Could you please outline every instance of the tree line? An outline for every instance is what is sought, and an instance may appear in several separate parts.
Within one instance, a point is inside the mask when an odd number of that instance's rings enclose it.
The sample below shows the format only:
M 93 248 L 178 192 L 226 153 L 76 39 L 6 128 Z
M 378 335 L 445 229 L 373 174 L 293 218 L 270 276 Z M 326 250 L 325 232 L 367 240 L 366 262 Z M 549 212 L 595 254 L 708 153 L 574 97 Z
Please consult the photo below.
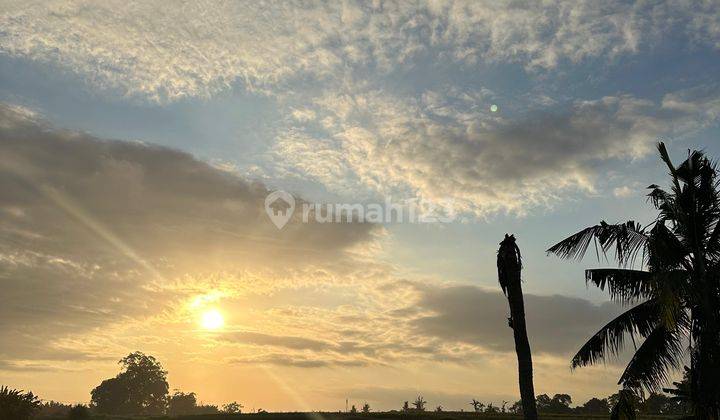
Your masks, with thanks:
M 689 369 L 686 369 L 683 379 L 678 382 L 673 382 L 674 388 L 666 388 L 661 392 L 652 392 L 645 396 L 632 394 L 629 409 L 633 415 L 657 415 L 684 416 L 692 414 L 692 407 L 687 397 L 687 392 L 690 386 Z M 538 395 L 535 399 L 535 405 L 538 412 L 544 414 L 610 415 L 615 407 L 624 398 L 622 390 L 605 398 L 593 397 L 583 404 L 572 407 L 572 397 L 568 394 L 556 394 L 551 397 L 546 394 Z M 503 401 L 499 406 L 491 402 L 486 404 L 476 399 L 472 399 L 469 403 L 474 413 L 524 415 L 522 399 L 511 404 L 507 401 Z M 405 412 L 425 412 L 428 403 L 423 396 L 418 396 L 413 402 L 405 401 L 400 411 Z M 433 411 L 444 412 L 442 405 L 438 405 Z M 363 407 L 362 412 L 370 412 L 367 402 Z M 350 413 L 356 413 L 355 405 L 351 407 Z
M 145 416 L 167 415 L 172 416 L 202 414 L 240 414 L 243 406 L 237 402 L 230 402 L 219 407 L 215 405 L 199 404 L 195 393 L 176 390 L 170 394 L 167 379 L 167 372 L 154 357 L 140 352 L 134 352 L 119 360 L 121 371 L 115 377 L 104 380 L 91 391 L 90 405 L 68 405 L 52 401 L 43 403 L 34 393 L 11 389 L 6 386 L 0 387 L 0 419 L 24 420 L 36 417 L 64 417 L 69 419 L 78 420 L 90 418 L 91 414 Z
M 43 403 L 33 393 L 10 389 L 6 386 L 0 387 L 0 419 L 26 420 L 35 417 L 62 417 L 74 420 L 89 419 L 91 414 L 122 415 L 167 415 L 171 416 L 201 414 L 240 414 L 243 406 L 235 401 L 220 406 L 199 404 L 195 393 L 176 390 L 170 394 L 167 379 L 167 372 L 153 356 L 138 351 L 120 359 L 121 371 L 115 377 L 104 380 L 91 391 L 90 405 L 67 405 L 51 401 Z M 692 412 L 688 397 L 691 381 L 690 369 L 686 368 L 682 381 L 674 383 L 674 388 L 667 388 L 661 393 L 652 392 L 645 397 L 630 394 L 629 409 L 632 414 L 665 415 L 686 415 Z M 551 397 L 545 394 L 538 395 L 535 399 L 535 406 L 540 414 L 608 415 L 625 397 L 621 391 L 606 398 L 592 398 L 583 404 L 573 407 L 570 394 L 556 394 Z M 469 402 L 472 412 L 479 413 L 524 415 L 522 400 L 510 404 L 504 400 L 500 406 L 490 403 L 483 403 L 476 399 Z M 399 411 L 407 413 L 427 411 L 428 403 L 423 396 L 418 396 L 413 402 L 405 401 Z M 371 413 L 370 405 L 366 402 L 359 410 L 353 404 L 349 413 Z M 437 405 L 433 411 L 444 412 L 443 405 Z M 266 413 L 260 408 L 258 413 Z

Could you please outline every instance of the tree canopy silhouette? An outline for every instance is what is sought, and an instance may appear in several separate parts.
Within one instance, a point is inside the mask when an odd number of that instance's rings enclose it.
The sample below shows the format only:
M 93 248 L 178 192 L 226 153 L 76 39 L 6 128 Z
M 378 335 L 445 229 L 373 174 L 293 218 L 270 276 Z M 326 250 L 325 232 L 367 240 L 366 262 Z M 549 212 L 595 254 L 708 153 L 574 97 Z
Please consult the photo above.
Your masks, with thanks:
M 691 369 L 691 394 L 698 418 L 717 419 L 720 415 L 720 297 L 720 197 L 716 165 L 700 151 L 689 152 L 686 160 L 677 167 L 673 164 L 664 144 L 658 146 L 661 159 L 669 169 L 671 185 L 669 192 L 656 185 L 650 185 L 648 198 L 658 212 L 657 218 L 645 228 L 633 221 L 616 224 L 601 223 L 583 230 L 552 246 L 548 251 L 563 258 L 582 258 L 592 242 L 599 258 L 613 251 L 618 267 L 586 270 L 586 281 L 608 291 L 612 299 L 632 307 L 606 325 L 584 344 L 572 360 L 572 368 L 593 364 L 622 351 L 626 336 L 644 338 L 618 381 L 628 392 L 659 391 L 668 378 L 669 372 L 682 366 L 685 348 L 689 349 Z M 632 269 L 638 258 L 641 270 Z
M 0 386 L 0 419 L 26 420 L 31 418 L 40 408 L 41 404 L 38 398 L 31 392 L 25 392 L 21 390 L 10 389 L 8 386 Z
M 134 352 L 123 358 L 119 362 L 122 366 L 123 371 L 113 378 L 105 380 L 91 392 L 91 404 L 99 413 L 108 414 L 154 415 L 164 414 L 166 409 L 168 392 L 167 372 L 163 370 L 162 366 L 154 357 L 138 352 Z
M 194 413 L 197 407 L 197 403 L 196 394 L 193 392 L 186 393 L 176 390 L 168 399 L 168 403 L 167 414 L 171 416 L 185 415 L 189 415 Z

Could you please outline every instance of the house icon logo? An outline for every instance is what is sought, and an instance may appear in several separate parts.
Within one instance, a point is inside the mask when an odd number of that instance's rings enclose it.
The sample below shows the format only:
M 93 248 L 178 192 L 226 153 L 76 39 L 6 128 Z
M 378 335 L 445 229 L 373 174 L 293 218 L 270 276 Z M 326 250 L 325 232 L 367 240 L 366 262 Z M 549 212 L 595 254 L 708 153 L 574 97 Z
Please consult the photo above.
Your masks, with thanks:
M 265 200 L 265 210 L 271 220 L 278 229 L 282 229 L 292 216 L 295 208 L 295 199 L 291 194 L 281 190 L 270 193 Z

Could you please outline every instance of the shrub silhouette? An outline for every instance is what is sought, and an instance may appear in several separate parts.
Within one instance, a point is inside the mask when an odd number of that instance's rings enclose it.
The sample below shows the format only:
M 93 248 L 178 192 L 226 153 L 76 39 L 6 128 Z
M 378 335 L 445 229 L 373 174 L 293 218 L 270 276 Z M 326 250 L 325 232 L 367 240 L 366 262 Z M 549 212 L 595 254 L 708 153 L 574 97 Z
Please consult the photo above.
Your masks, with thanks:
M 481 412 L 484 407 L 484 404 L 479 401 L 475 399 L 472 399 L 471 403 L 470 401 L 470 404 L 473 408 L 475 412 Z
M 414 407 L 415 410 L 420 411 L 425 411 L 426 402 L 422 396 L 418 396 L 414 402 L 412 403 Z
M 240 404 L 235 401 L 222 405 L 222 410 L 224 413 L 233 414 L 239 414 L 244 406 Z
M 168 405 L 167 414 L 171 416 L 188 415 L 196 413 L 197 407 L 196 394 L 193 392 L 185 393 L 177 390 L 168 398 Z
M 21 390 L 10 389 L 6 386 L 0 386 L 0 419 L 25 420 L 29 419 L 39 410 L 41 404 L 37 397 L 31 392 L 26 393 Z
M 79 404 L 72 407 L 69 411 L 67 415 L 67 420 L 86 420 L 91 418 L 90 410 L 84 405 Z

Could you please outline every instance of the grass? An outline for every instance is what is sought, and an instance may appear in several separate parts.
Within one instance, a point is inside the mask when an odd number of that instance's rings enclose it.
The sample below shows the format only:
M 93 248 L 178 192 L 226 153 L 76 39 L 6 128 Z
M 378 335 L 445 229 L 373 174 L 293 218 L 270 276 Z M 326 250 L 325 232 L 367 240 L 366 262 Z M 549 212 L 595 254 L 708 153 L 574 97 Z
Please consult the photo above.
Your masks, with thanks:
M 366 420 L 370 419 L 375 420 L 465 420 L 480 419 L 485 420 L 502 419 L 506 420 L 515 419 L 522 419 L 522 416 L 507 414 L 492 414 L 468 412 L 444 412 L 438 413 L 434 412 L 414 413 L 390 412 L 381 412 L 365 414 L 315 412 L 313 413 L 278 413 L 256 414 L 210 414 L 170 417 L 165 416 L 155 417 L 145 417 L 144 420 L 160 420 L 165 419 L 188 420 Z M 607 420 L 610 415 L 550 414 L 540 415 L 540 419 L 549 420 L 590 419 Z M 142 420 L 143 418 L 135 417 L 93 416 L 92 420 Z M 677 418 L 672 416 L 645 416 L 639 415 L 637 419 L 652 420 L 667 420 Z

